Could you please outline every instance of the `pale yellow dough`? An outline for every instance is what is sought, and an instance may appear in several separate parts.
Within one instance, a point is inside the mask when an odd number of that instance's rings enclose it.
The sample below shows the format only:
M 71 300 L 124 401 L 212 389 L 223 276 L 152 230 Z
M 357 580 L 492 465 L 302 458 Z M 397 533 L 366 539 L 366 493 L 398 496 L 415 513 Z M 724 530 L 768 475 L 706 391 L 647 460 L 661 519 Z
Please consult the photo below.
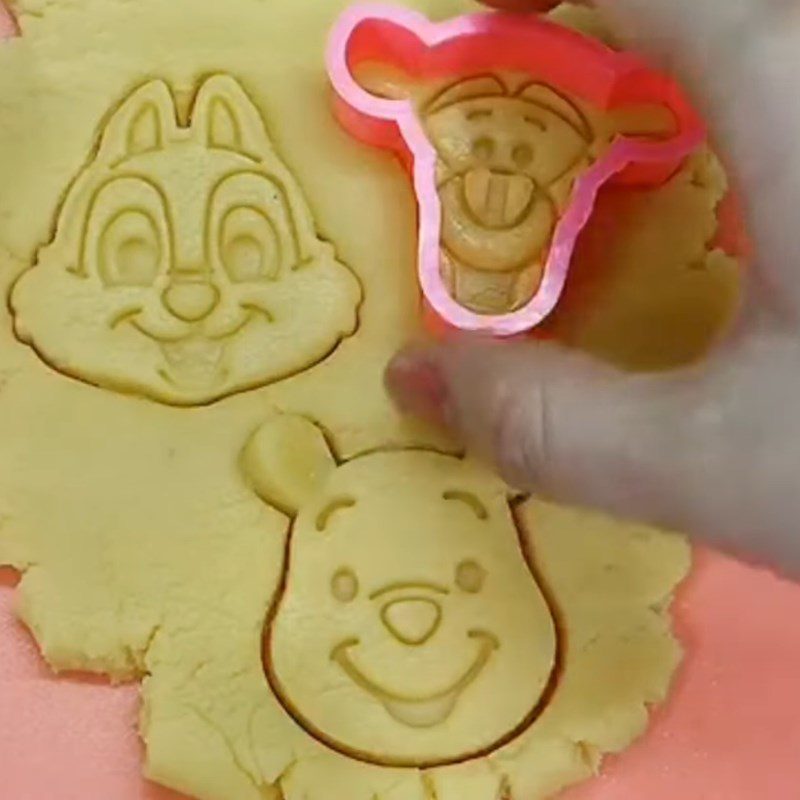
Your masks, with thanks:
M 667 609 L 672 592 L 689 567 L 689 549 L 682 538 L 537 501 L 516 500 L 482 465 L 457 457 L 440 435 L 398 417 L 381 387 L 382 366 L 399 344 L 422 329 L 415 273 L 415 209 L 408 177 L 391 155 L 358 144 L 336 126 L 322 60 L 325 35 L 346 0 L 137 0 L 17 0 L 23 38 L 0 46 L 0 280 L 9 304 L 0 311 L 0 560 L 20 569 L 19 610 L 54 669 L 89 669 L 122 680 L 142 678 L 146 772 L 152 779 L 204 800 L 482 800 L 543 798 L 595 771 L 603 753 L 624 749 L 647 726 L 648 706 L 663 699 L 679 656 Z M 662 189 L 625 200 L 644 232 L 610 252 L 610 273 L 627 275 L 639 290 L 598 279 L 593 329 L 563 310 L 564 337 L 619 361 L 631 361 L 613 337 L 591 334 L 626 322 L 635 340 L 659 301 L 661 325 L 682 331 L 693 345 L 659 357 L 675 363 L 706 348 L 731 314 L 696 287 L 702 272 L 737 293 L 733 263 L 708 248 L 725 179 L 707 152 Z M 639 302 L 656 269 L 662 281 L 702 264 L 680 291 Z M 460 0 L 419 0 L 413 5 L 436 18 L 473 8 Z

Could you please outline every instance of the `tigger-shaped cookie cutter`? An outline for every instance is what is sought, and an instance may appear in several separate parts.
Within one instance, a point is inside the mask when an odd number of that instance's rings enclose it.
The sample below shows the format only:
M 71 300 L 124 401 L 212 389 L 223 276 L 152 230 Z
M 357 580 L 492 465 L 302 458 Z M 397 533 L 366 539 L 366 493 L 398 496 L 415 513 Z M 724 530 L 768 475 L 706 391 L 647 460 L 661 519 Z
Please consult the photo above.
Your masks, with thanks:
M 600 42 L 534 15 L 479 13 L 436 24 L 415 11 L 381 5 L 352 5 L 339 19 L 328 42 L 327 67 L 334 88 L 336 116 L 351 135 L 371 145 L 396 151 L 412 172 L 419 213 L 418 273 L 424 297 L 441 319 L 459 329 L 509 336 L 532 329 L 553 310 L 563 290 L 578 236 L 590 218 L 599 189 L 610 181 L 656 186 L 666 180 L 706 138 L 706 128 L 675 82 L 631 54 L 616 52 Z M 404 78 L 377 86 L 363 77 L 372 64 L 388 66 Z M 523 74 L 523 84 L 514 88 L 505 80 L 507 74 Z M 435 87 L 431 97 L 407 88 L 422 84 Z

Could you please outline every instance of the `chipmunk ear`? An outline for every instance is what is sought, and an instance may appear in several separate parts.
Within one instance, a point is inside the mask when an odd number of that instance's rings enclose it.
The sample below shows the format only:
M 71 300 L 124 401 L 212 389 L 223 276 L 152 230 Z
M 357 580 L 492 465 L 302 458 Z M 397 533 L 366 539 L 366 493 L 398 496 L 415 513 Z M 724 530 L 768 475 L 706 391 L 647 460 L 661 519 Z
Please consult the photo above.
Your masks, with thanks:
M 302 417 L 289 415 L 277 415 L 258 429 L 246 444 L 241 456 L 241 468 L 248 483 L 259 497 L 272 507 L 292 517 L 323 487 L 337 466 L 335 459 L 319 426 Z
M 176 131 L 176 112 L 173 98 L 167 85 L 162 80 L 153 80 L 137 89 L 122 103 L 109 120 L 103 132 L 97 159 L 107 162 L 117 162 L 128 157 L 162 149 L 172 132 Z
M 191 115 L 191 127 L 208 147 L 232 151 L 253 157 L 259 157 L 272 148 L 259 111 L 240 83 L 232 77 L 225 75 L 215 75 L 205 81 L 198 92 Z

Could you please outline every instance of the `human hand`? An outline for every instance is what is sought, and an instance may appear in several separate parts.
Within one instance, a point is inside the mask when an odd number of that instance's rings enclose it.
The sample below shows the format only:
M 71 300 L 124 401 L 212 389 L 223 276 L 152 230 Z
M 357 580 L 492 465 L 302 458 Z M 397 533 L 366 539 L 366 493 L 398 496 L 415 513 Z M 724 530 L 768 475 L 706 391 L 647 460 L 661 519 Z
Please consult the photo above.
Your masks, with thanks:
M 470 447 L 491 458 L 512 484 L 565 501 L 689 532 L 726 549 L 767 562 L 789 574 L 800 576 L 800 435 L 800 303 L 800 247 L 793 229 L 800 205 L 800 105 L 796 101 L 800 79 L 800 1 L 791 0 L 598 0 L 633 41 L 691 88 L 733 168 L 747 208 L 748 227 L 755 245 L 756 263 L 748 274 L 746 306 L 736 331 L 708 363 L 666 375 L 629 375 L 550 345 L 464 341 L 405 350 L 388 367 L 387 384 L 402 409 L 448 427 Z M 526 4 L 533 10 L 552 5 L 545 0 Z

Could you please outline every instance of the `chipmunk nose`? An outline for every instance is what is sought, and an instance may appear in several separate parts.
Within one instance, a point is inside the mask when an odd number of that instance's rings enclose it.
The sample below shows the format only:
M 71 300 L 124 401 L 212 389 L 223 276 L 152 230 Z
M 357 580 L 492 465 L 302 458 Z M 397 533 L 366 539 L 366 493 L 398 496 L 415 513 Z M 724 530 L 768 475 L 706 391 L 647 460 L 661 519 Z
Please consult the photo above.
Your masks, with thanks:
M 212 284 L 203 279 L 197 280 L 184 280 L 172 282 L 163 293 L 163 302 L 167 309 L 176 317 L 186 322 L 195 322 L 205 318 L 213 311 L 219 301 L 219 290 Z
M 436 601 L 426 598 L 417 597 L 413 598 L 396 599 L 383 606 L 380 615 L 384 626 L 393 637 L 402 643 L 411 646 L 419 646 L 428 641 L 436 632 L 441 622 L 442 612 L 441 606 Z

